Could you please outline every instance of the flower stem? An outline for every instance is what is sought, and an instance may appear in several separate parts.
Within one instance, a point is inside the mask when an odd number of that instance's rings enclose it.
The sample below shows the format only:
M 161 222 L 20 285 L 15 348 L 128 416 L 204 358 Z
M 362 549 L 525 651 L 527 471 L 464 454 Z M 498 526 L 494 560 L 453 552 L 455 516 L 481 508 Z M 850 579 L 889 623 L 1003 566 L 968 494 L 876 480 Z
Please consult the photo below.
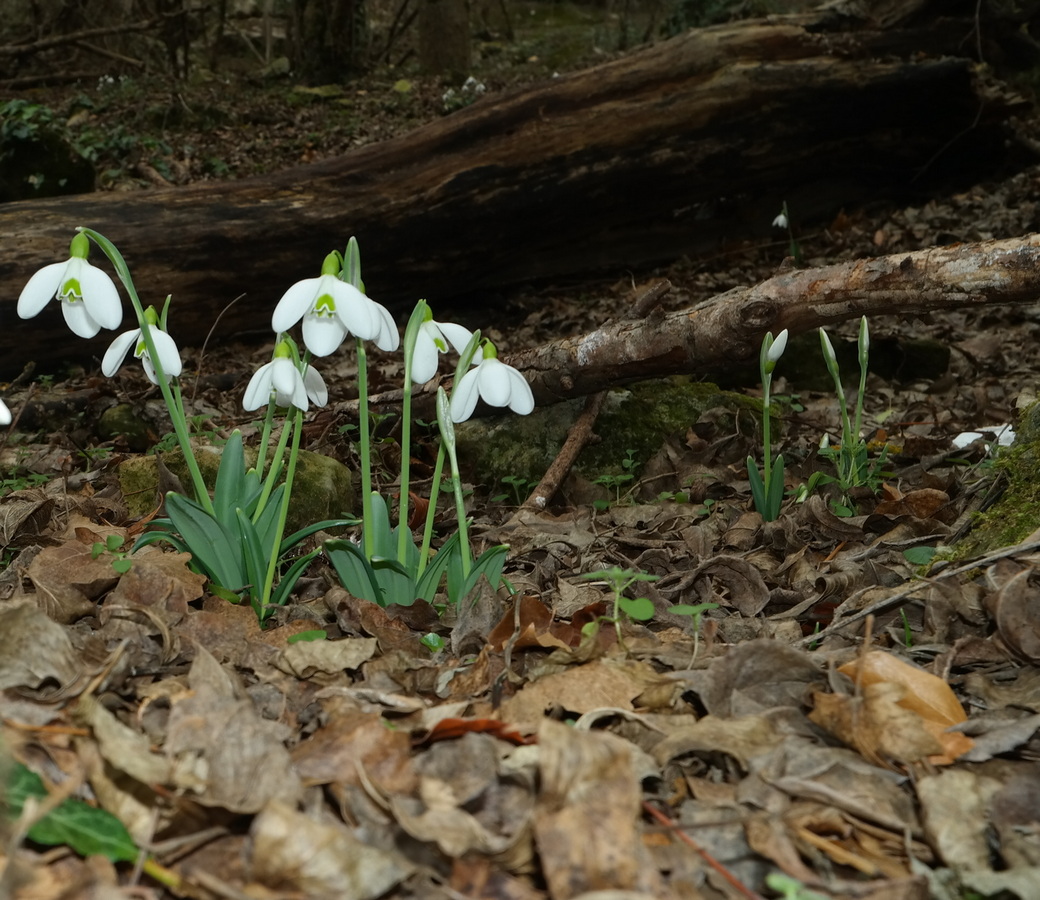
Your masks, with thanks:
M 125 260 L 114 244 L 98 232 L 88 228 L 78 229 L 93 240 L 112 263 L 127 292 L 136 315 L 143 339 L 154 368 L 159 387 L 168 410 L 173 427 L 185 458 L 186 465 L 191 476 L 197 500 L 210 515 L 214 515 L 214 509 L 206 486 L 193 452 L 182 402 L 175 399 L 162 367 L 161 360 L 152 337 L 151 330 Z
M 405 353 L 404 385 L 403 389 L 401 442 L 400 446 L 401 460 L 399 486 L 399 514 L 397 560 L 403 565 L 407 563 L 407 549 L 411 534 L 408 518 L 410 481 L 411 415 L 412 387 L 410 354 Z
M 287 422 L 283 430 L 283 439 L 279 444 L 278 454 L 279 459 L 284 448 L 284 435 L 287 430 L 292 430 L 292 447 L 289 454 L 278 522 L 270 552 L 270 558 L 260 603 L 261 622 L 263 612 L 269 604 L 272 592 L 276 568 L 280 557 L 279 550 L 285 528 L 298 457 L 302 428 L 303 412 L 295 408 L 291 424 Z M 272 473 L 275 468 L 272 462 Z
M 371 560 L 375 550 L 375 529 L 373 524 L 372 485 L 371 460 L 370 456 L 369 405 L 367 370 L 367 358 L 364 343 L 360 338 L 356 338 L 358 365 L 360 453 L 363 511 L 363 538 L 365 554 Z
M 433 528 L 440 489 L 444 463 L 446 456 L 446 448 L 443 440 L 440 444 L 434 470 L 429 502 L 424 528 L 422 544 L 416 576 L 416 581 L 421 576 L 428 562 L 432 538 Z

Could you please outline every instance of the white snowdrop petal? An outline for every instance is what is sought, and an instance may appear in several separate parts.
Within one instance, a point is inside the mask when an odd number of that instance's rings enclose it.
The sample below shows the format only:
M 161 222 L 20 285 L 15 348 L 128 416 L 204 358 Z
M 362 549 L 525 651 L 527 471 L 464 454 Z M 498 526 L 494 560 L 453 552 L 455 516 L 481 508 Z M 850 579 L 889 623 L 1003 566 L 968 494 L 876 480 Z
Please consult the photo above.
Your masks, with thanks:
M 11 412 L 4 402 L 0 399 L 0 426 L 5 426 L 10 425 L 13 419 Z
M 102 327 L 112 330 L 118 328 L 122 320 L 122 307 L 117 289 L 109 276 L 104 271 L 84 262 L 78 273 L 84 303 L 92 319 Z
M 507 368 L 495 358 L 485 358 L 477 368 L 480 396 L 488 404 L 495 407 L 503 407 L 508 405 L 510 397 L 511 385 Z
M 465 374 L 452 391 L 450 406 L 452 422 L 459 423 L 468 420 L 475 409 L 478 395 L 478 385 L 477 380 L 479 373 L 479 367 L 471 370 Z
M 396 324 L 388 310 L 380 304 L 370 301 L 374 307 L 380 324 L 379 332 L 375 337 L 375 343 L 381 349 L 387 352 L 392 352 L 398 349 L 400 342 L 400 336 Z
M 82 301 L 62 301 L 61 305 L 65 320 L 69 328 L 78 336 L 84 338 L 92 338 L 99 332 L 100 326 L 90 315 Z
M 267 363 L 259 368 L 254 374 L 247 386 L 243 400 L 243 408 L 247 411 L 255 410 L 269 402 L 271 391 L 272 363 Z
M 112 377 L 120 367 L 128 351 L 134 346 L 140 335 L 140 329 L 134 329 L 120 334 L 112 341 L 103 358 L 101 368 L 103 374 L 107 377 Z
M 301 319 L 312 307 L 318 295 L 317 292 L 322 279 L 318 278 L 303 279 L 291 286 L 281 297 L 272 315 L 272 329 L 278 333 L 287 331 Z
M 323 378 L 319 372 L 313 367 L 308 365 L 303 377 L 306 393 L 311 402 L 320 407 L 324 407 L 328 401 L 328 391 Z
M 421 328 L 417 335 L 411 363 L 411 380 L 416 384 L 424 384 L 434 377 L 437 371 L 438 359 L 438 351 L 433 338 L 425 329 Z
M 64 274 L 68 264 L 67 261 L 48 265 L 34 273 L 20 293 L 17 303 L 17 313 L 20 318 L 27 319 L 36 316 L 50 300 L 54 298 L 64 278 Z
M 322 357 L 330 355 L 339 348 L 347 334 L 347 330 L 338 317 L 331 317 L 308 315 L 304 318 L 303 331 L 304 344 L 314 356 Z
M 176 343 L 169 334 L 157 328 L 151 328 L 151 335 L 164 373 L 168 378 L 180 376 L 182 369 L 182 363 Z
M 465 350 L 473 336 L 473 332 L 463 326 L 450 322 L 438 322 L 437 325 L 440 331 L 457 353 L 461 355 Z
M 510 366 L 504 365 L 510 380 L 511 388 L 509 406 L 512 411 L 520 415 L 528 415 L 533 411 L 535 404 L 532 390 L 528 382 L 519 371 Z

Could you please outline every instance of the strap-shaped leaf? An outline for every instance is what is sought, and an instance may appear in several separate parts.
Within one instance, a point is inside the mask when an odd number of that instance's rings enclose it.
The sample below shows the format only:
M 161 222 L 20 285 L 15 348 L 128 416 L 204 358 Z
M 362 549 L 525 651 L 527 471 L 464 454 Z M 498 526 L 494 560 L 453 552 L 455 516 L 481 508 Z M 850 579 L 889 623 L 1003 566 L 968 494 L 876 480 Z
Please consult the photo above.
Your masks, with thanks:
M 223 449 L 217 474 L 213 498 L 213 505 L 217 519 L 226 525 L 236 518 L 235 510 L 243 506 L 243 493 L 245 470 L 244 452 L 241 434 L 237 429 L 229 437 Z
M 242 565 L 242 550 L 230 537 L 225 529 L 197 504 L 178 494 L 170 492 L 167 496 L 166 503 L 168 515 L 199 567 L 221 586 L 233 590 L 238 590 L 247 582 Z
M 250 594 L 255 606 L 264 589 L 266 582 L 269 565 L 269 558 L 261 544 L 259 536 L 251 521 L 244 511 L 240 509 L 237 512 L 240 539 L 247 578 L 247 582 L 250 586 Z
M 291 591 L 308 566 L 321 552 L 319 548 L 297 559 L 282 578 L 272 595 L 270 606 L 272 607 L 284 605 Z M 270 610 L 261 610 L 261 621 L 270 614 Z
M 335 569 L 343 587 L 356 597 L 383 605 L 381 591 L 370 563 L 361 548 L 349 541 L 336 540 L 327 542 L 325 546 L 327 554 Z
M 279 556 L 283 556 L 298 544 L 319 531 L 332 528 L 357 526 L 361 521 L 353 517 L 344 519 L 329 519 L 318 522 L 297 531 L 285 538 L 280 545 Z

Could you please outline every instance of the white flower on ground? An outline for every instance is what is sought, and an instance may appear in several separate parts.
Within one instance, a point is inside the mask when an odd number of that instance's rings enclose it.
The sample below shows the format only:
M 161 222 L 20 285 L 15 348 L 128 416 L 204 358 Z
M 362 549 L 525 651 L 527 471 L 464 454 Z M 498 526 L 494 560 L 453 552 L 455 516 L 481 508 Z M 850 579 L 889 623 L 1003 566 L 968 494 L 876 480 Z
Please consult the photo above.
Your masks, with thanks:
M 302 317 L 304 345 L 316 356 L 327 356 L 337 349 L 349 333 L 363 340 L 375 340 L 380 349 L 393 350 L 398 346 L 399 336 L 390 313 L 369 298 L 357 288 L 339 278 L 340 258 L 336 253 L 330 253 L 323 264 L 321 277 L 298 281 L 285 292 L 275 308 L 272 318 L 272 329 L 278 333 L 289 331 Z
M 35 317 L 54 297 L 60 300 L 63 314 L 70 329 L 77 335 L 84 338 L 94 337 L 101 328 L 116 329 L 122 320 L 122 308 L 117 290 L 109 275 L 87 262 L 89 239 L 83 234 L 77 234 L 70 244 L 70 259 L 64 262 L 48 265 L 36 272 L 22 290 L 17 302 L 17 314 L 24 319 Z
M 322 376 L 309 364 L 302 375 L 291 358 L 288 345 L 283 342 L 276 347 L 274 359 L 256 371 L 248 384 L 243 401 L 245 411 L 251 411 L 267 405 L 273 395 L 277 406 L 284 407 L 292 406 L 303 411 L 307 410 L 310 402 L 322 407 L 328 402 L 328 392 Z
M 0 426 L 5 426 L 10 425 L 13 419 L 11 412 L 4 402 L 0 399 Z
M 420 325 L 416 340 L 411 366 L 411 378 L 414 384 L 423 384 L 433 378 L 437 370 L 439 353 L 447 352 L 449 345 L 461 356 L 474 334 L 464 327 L 450 322 L 436 322 L 430 317 Z
M 116 337 L 106 352 L 101 365 L 104 376 L 111 377 L 120 368 L 129 349 L 134 346 L 134 356 L 140 360 L 147 377 L 154 385 L 159 383 L 154 365 L 144 340 L 141 327 L 123 333 Z M 170 382 L 170 378 L 179 376 L 182 370 L 182 363 L 176 343 L 170 335 L 160 329 L 154 307 L 150 307 L 144 312 L 166 382 Z
M 468 420 L 475 409 L 478 397 L 493 407 L 508 407 L 519 415 L 528 415 L 534 408 L 534 398 L 529 384 L 517 369 L 499 361 L 493 344 L 489 341 L 484 344 L 483 358 L 463 376 L 453 390 L 451 398 L 451 420 L 456 423 Z

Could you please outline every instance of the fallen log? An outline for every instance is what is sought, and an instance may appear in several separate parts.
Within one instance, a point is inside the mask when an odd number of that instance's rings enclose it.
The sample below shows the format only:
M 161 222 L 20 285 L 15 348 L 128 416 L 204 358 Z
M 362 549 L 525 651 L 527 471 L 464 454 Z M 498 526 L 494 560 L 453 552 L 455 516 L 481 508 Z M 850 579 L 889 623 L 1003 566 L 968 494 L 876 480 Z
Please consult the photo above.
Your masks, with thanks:
M 756 359 L 765 333 L 787 329 L 793 335 L 863 316 L 870 318 L 997 304 L 1036 303 L 1040 293 L 1040 234 L 1022 238 L 955 245 L 806 269 L 788 269 L 755 286 L 733 289 L 694 307 L 665 313 L 658 308 L 644 318 L 612 321 L 593 332 L 502 357 L 503 361 L 518 368 L 531 384 L 537 406 L 544 406 L 636 381 L 678 375 L 706 375 L 721 366 Z M 415 415 L 432 415 L 433 397 L 430 389 L 412 397 Z M 393 409 L 401 406 L 399 390 L 374 397 L 373 402 Z M 356 401 L 342 407 L 348 415 L 356 415 Z
M 897 198 L 942 182 L 974 183 L 1007 160 L 1004 120 L 1010 106 L 977 85 L 969 59 L 877 56 L 892 38 L 874 29 L 829 34 L 827 21 L 817 16 L 741 23 L 697 30 L 589 70 L 477 104 L 401 137 L 319 163 L 259 178 L 129 194 L 102 194 L 0 205 L 0 283 L 4 305 L 0 365 L 16 372 L 28 358 L 42 362 L 101 354 L 109 335 L 88 345 L 56 337 L 56 310 L 28 323 L 14 323 L 13 301 L 33 270 L 65 257 L 73 227 L 89 224 L 123 249 L 142 293 L 152 303 L 173 292 L 171 328 L 182 345 L 199 344 L 229 300 L 247 294 L 220 319 L 215 338 L 264 329 L 279 293 L 296 279 L 315 275 L 325 254 L 356 233 L 361 243 L 370 294 L 398 311 L 423 296 L 437 302 L 533 280 L 664 263 L 727 240 L 765 233 L 783 198 L 802 216 L 826 215 L 868 199 Z M 954 40 L 948 28 L 921 28 L 918 48 L 942 52 Z

